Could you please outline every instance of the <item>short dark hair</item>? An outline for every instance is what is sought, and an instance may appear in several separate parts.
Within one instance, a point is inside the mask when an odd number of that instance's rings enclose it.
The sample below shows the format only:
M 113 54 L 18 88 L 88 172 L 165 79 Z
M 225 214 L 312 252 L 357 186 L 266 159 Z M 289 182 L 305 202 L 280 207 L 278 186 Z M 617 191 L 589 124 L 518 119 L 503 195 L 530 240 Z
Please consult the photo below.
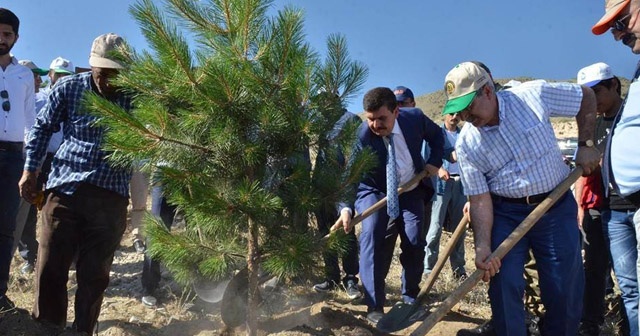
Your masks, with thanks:
M 369 112 L 376 111 L 382 107 L 382 106 L 386 106 L 389 110 L 393 112 L 397 106 L 397 103 L 395 95 L 391 89 L 386 87 L 377 87 L 370 90 L 364 95 L 363 102 L 363 107 L 365 111 Z
M 18 35 L 20 21 L 19 20 L 17 16 L 11 11 L 5 8 L 0 8 L 0 24 L 6 24 L 12 27 L 14 34 Z
M 618 83 L 617 84 L 617 90 L 618 95 L 621 95 L 621 83 L 618 77 L 616 76 L 612 77 L 612 78 L 600 81 L 597 85 L 601 85 L 609 89 L 610 89 L 614 82 Z
M 473 63 L 484 70 L 489 74 L 491 75 L 491 71 L 490 70 L 483 62 L 477 61 L 471 61 L 471 63 Z

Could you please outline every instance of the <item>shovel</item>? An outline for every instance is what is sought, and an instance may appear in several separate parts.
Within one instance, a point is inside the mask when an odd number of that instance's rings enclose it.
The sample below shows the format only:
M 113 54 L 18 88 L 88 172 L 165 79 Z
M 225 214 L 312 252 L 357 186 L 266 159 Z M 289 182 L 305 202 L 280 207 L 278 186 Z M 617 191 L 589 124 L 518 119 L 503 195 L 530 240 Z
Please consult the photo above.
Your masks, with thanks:
M 564 195 L 573 183 L 581 176 L 583 171 L 582 167 L 578 166 L 563 182 L 554 189 L 552 193 L 535 208 L 514 230 L 498 247 L 486 260 L 496 257 L 503 258 L 513 247 L 531 228 L 557 201 L 560 197 Z M 440 306 L 423 321 L 416 330 L 411 333 L 412 336 L 426 335 L 451 309 L 457 303 L 480 281 L 485 271 L 478 269 L 442 302 Z
M 465 214 L 458 225 L 438 259 L 433 269 L 429 274 L 424 285 L 413 304 L 405 304 L 403 303 L 394 305 L 389 312 L 380 319 L 376 326 L 380 330 L 389 333 L 404 329 L 415 322 L 418 318 L 416 316 L 423 300 L 424 300 L 431 289 L 441 271 L 456 245 L 466 229 L 469 222 L 469 216 Z
M 231 278 L 222 297 L 221 306 L 221 317 L 226 326 L 233 328 L 239 326 L 246 321 L 247 313 L 248 289 L 248 278 L 247 267 L 245 267 Z M 357 216 L 352 219 L 352 224 L 356 225 L 372 214 L 386 205 L 387 197 L 380 200 Z M 426 169 L 416 175 L 410 180 L 398 188 L 398 195 L 404 193 L 407 189 L 420 181 L 427 176 L 428 172 Z M 331 226 L 330 232 L 321 239 L 321 242 L 326 241 L 332 232 L 341 227 Z M 206 298 L 200 297 L 205 301 L 209 302 Z

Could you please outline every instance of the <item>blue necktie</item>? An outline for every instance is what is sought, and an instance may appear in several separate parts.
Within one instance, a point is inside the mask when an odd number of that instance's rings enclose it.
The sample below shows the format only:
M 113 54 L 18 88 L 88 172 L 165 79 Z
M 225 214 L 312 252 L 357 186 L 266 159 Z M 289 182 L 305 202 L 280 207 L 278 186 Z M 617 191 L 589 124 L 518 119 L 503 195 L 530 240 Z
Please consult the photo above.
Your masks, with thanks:
M 387 146 L 388 152 L 388 158 L 386 167 L 387 179 L 387 213 L 391 220 L 396 219 L 399 215 L 399 202 L 397 188 L 398 190 L 398 178 L 396 162 L 395 151 L 393 140 L 393 134 L 387 135 L 388 142 Z

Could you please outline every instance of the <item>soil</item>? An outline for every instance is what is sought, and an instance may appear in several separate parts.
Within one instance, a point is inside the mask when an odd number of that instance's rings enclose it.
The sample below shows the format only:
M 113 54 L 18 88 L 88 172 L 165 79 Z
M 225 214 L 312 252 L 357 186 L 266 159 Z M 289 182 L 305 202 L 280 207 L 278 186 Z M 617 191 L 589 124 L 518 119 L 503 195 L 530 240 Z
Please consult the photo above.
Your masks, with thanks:
M 107 336 L 212 335 L 246 335 L 244 327 L 226 328 L 220 317 L 220 304 L 205 302 L 198 298 L 191 289 L 182 288 L 173 281 L 170 274 L 165 271 L 157 297 L 158 305 L 150 309 L 140 302 L 142 289 L 140 283 L 143 255 L 137 253 L 130 242 L 132 237 L 128 232 L 123 239 L 122 246 L 116 253 L 112 268 L 110 285 L 105 294 L 96 335 Z M 357 301 L 351 301 L 342 290 L 328 293 L 316 293 L 310 288 L 317 278 L 293 283 L 280 283 L 262 290 L 263 302 L 260 307 L 259 335 L 385 335 L 366 320 L 366 306 Z M 23 261 L 17 255 L 13 262 L 10 286 L 8 295 L 20 309 L 0 315 L 0 335 L 52 335 L 59 334 L 34 321 L 28 313 L 33 304 L 33 275 L 22 276 L 20 269 Z M 440 322 L 432 330 L 428 335 L 455 335 L 458 329 L 474 327 L 483 322 L 491 314 L 486 302 L 486 285 L 480 284 Z M 433 310 L 457 285 L 446 265 L 441 276 L 425 301 L 426 308 Z M 386 311 L 400 299 L 400 284 L 401 268 L 396 255 L 387 279 L 388 305 Z M 69 327 L 73 319 L 73 298 L 76 287 L 75 270 L 71 270 L 68 288 L 70 306 L 68 313 Z M 420 324 L 416 323 L 395 335 L 407 335 Z M 466 240 L 467 250 L 471 251 L 471 240 L 468 236 Z M 66 331 L 60 335 L 79 335 L 73 332 Z M 446 232 L 441 240 L 446 243 Z

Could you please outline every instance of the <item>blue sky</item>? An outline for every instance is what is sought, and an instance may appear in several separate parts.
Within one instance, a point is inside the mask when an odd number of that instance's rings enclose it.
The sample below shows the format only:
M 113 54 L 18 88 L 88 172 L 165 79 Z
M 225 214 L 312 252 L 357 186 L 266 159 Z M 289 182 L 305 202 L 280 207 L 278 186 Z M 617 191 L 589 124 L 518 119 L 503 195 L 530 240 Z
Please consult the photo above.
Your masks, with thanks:
M 493 0 L 489 1 L 463 0 L 430 1 L 424 0 L 384 1 L 378 0 L 275 0 L 274 10 L 290 5 L 304 10 L 306 18 L 305 30 L 310 43 L 318 52 L 324 52 L 326 37 L 333 32 L 346 35 L 352 57 L 369 66 L 370 74 L 363 91 L 348 104 L 349 109 L 354 112 L 361 112 L 361 97 L 367 89 L 377 86 L 407 85 L 418 95 L 442 89 L 444 76 L 457 63 L 468 60 L 480 60 L 488 65 L 497 79 L 523 76 L 552 79 L 572 79 L 581 67 L 601 61 L 611 64 L 614 73 L 629 78 L 638 59 L 626 46 L 614 41 L 609 32 L 602 36 L 593 36 L 589 30 L 604 12 L 604 0 Z M 128 13 L 128 6 L 136 2 L 129 0 L 8 0 L 0 5 L 10 9 L 21 18 L 20 38 L 12 52 L 20 59 L 31 59 L 45 69 L 53 58 L 60 56 L 70 59 L 77 66 L 88 66 L 89 47 L 95 37 L 106 32 L 114 32 L 123 36 L 137 49 L 145 48 L 146 44 L 135 22 Z

